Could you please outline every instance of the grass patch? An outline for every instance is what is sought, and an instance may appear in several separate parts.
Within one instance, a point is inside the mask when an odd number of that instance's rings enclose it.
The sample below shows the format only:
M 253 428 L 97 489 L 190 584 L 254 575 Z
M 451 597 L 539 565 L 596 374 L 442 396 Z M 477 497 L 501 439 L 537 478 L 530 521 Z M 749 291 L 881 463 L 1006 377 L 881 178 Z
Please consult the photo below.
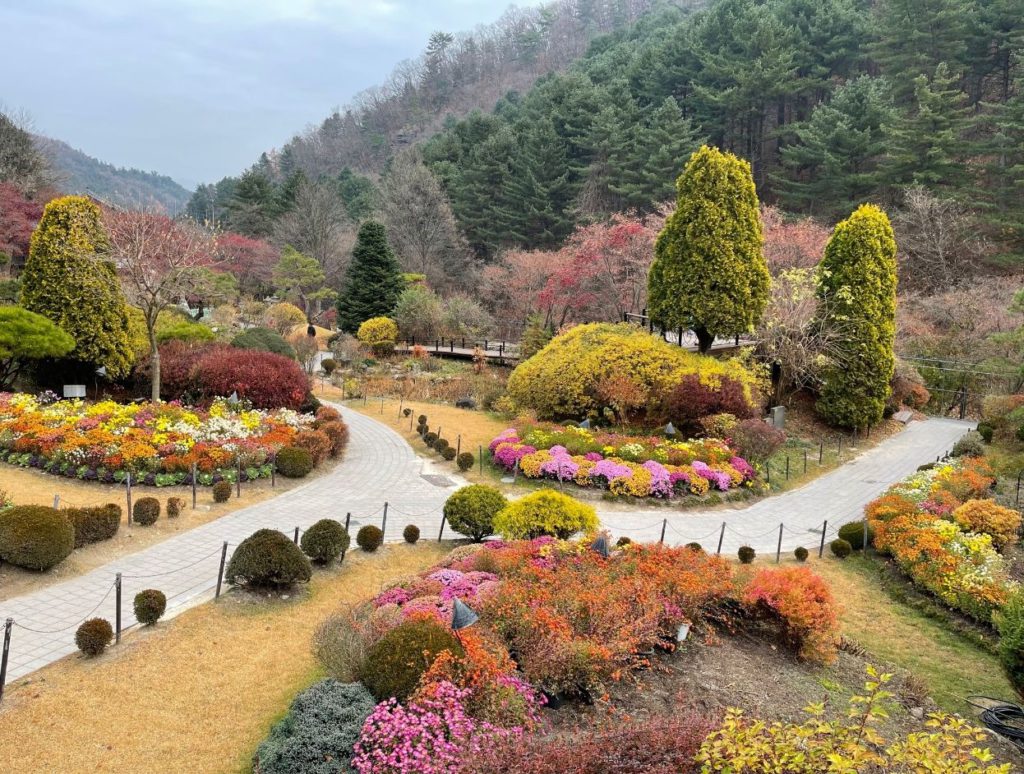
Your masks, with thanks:
M 321 675 L 309 645 L 316 626 L 339 606 L 371 597 L 392 579 L 421 571 L 438 562 L 451 546 L 430 541 L 414 546 L 394 545 L 370 556 L 354 550 L 340 568 L 315 573 L 308 590 L 298 592 L 288 600 L 262 601 L 237 593 L 198 607 L 152 629 L 132 631 L 121 644 L 93 661 L 72 655 L 10 686 L 0 709 L 0 748 L 5 772 L 100 771 L 146 772 L 153 771 L 210 772 L 251 771 L 251 755 L 276 719 L 280 718 L 296 694 Z
M 995 656 L 916 607 L 896 600 L 879 583 L 877 562 L 857 556 L 852 556 L 846 560 L 823 560 L 814 562 L 814 569 L 828 580 L 835 598 L 842 605 L 841 622 L 844 635 L 867 649 L 871 654 L 912 672 L 927 684 L 936 702 L 944 709 L 973 717 L 972 708 L 966 703 L 966 697 L 973 694 L 983 694 L 1010 700 L 1016 695 Z

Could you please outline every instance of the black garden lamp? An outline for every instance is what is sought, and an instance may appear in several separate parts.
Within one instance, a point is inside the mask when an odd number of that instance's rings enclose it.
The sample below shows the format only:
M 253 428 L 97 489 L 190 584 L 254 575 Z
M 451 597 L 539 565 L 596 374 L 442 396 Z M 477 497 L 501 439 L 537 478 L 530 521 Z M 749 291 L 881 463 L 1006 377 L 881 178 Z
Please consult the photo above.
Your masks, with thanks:
M 473 625 L 479 620 L 479 616 L 470 607 L 464 603 L 459 598 L 455 598 L 453 606 L 453 614 L 451 626 L 452 630 L 456 632 Z

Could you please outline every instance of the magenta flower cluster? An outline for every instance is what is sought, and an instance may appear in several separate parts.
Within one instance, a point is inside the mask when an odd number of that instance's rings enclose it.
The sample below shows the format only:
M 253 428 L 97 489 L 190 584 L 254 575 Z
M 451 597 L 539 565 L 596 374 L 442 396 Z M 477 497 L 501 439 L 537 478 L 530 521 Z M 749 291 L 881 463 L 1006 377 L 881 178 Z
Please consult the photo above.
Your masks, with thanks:
M 579 469 L 579 464 L 573 460 L 564 446 L 556 445 L 549 448 L 550 459 L 541 464 L 541 472 L 545 475 L 563 481 L 570 481 L 574 479 Z
M 732 480 L 728 473 L 710 468 L 707 464 L 700 461 L 694 461 L 691 466 L 695 473 L 705 479 L 713 486 L 721 491 L 728 491 L 731 485 Z
M 648 471 L 651 475 L 651 494 L 656 497 L 669 498 L 673 493 L 673 484 L 670 473 L 663 465 L 653 460 L 649 460 L 643 463 L 642 467 Z
M 443 681 L 434 686 L 428 695 L 413 700 L 404 707 L 392 698 L 377 705 L 364 724 L 359 742 L 355 745 L 352 765 L 359 774 L 445 774 L 459 769 L 462 762 L 472 758 L 499 741 L 522 735 L 524 729 L 517 727 L 506 729 L 473 719 L 466 710 L 466 701 L 470 694 L 469 689 L 460 689 L 448 681 Z

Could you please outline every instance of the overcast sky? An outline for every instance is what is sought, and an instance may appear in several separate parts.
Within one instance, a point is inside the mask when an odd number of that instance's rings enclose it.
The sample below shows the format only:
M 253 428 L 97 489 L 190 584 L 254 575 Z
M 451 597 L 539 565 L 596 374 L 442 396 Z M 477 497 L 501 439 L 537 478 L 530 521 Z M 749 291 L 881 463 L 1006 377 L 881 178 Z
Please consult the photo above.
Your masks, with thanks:
M 381 82 L 397 62 L 419 54 L 432 30 L 461 31 L 496 20 L 509 5 L 509 0 L 0 0 L 4 63 L 0 67 L 0 105 L 29 114 L 35 131 L 54 137 L 106 162 L 169 174 L 187 187 L 240 172 L 264 150 L 282 145 L 297 131 L 319 121 L 362 89 Z M 535 5 L 540 0 L 517 0 L 518 5 Z

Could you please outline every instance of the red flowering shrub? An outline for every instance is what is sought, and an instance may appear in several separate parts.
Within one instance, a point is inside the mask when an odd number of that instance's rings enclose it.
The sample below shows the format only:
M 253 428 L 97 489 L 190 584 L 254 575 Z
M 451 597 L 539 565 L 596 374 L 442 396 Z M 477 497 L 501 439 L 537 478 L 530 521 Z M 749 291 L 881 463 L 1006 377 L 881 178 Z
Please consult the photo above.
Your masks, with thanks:
M 312 459 L 314 467 L 319 465 L 332 451 L 333 444 L 330 437 L 322 429 L 297 432 L 291 445 L 308 451 Z
M 743 603 L 757 613 L 768 613 L 780 619 L 785 639 L 797 649 L 801 658 L 822 663 L 831 663 L 836 658 L 839 635 L 837 614 L 830 590 L 823 580 L 806 567 L 761 569 L 754 574 L 743 593 Z
M 719 377 L 716 385 L 696 374 L 686 374 L 665 398 L 664 416 L 680 428 L 698 427 L 700 419 L 709 415 L 727 413 L 741 419 L 753 416 L 753 408 L 746 396 L 743 384 L 736 380 L 723 376 Z
M 692 713 L 682 713 L 671 716 L 662 715 L 580 730 L 569 735 L 502 740 L 466 763 L 463 772 L 467 774 L 588 774 L 599 771 L 603 774 L 690 774 L 699 771 L 694 759 L 704 739 L 714 728 L 712 721 Z
M 344 450 L 347 445 L 349 438 L 349 431 L 347 425 L 340 420 L 325 422 L 319 426 L 318 431 L 322 433 L 328 437 L 331 443 L 330 452 L 330 457 L 338 457 Z

